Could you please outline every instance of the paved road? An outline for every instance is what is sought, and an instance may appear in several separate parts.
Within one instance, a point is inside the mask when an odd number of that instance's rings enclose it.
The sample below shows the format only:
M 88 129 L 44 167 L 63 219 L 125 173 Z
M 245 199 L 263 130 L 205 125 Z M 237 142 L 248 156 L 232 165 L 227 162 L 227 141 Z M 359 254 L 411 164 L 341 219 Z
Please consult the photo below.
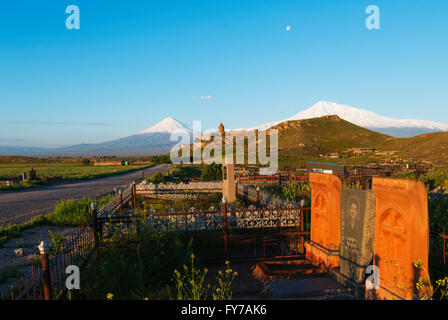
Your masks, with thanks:
M 0 226 L 5 226 L 11 223 L 20 223 L 26 221 L 39 214 L 51 212 L 54 208 L 56 202 L 62 199 L 80 199 L 84 197 L 96 197 L 112 191 L 118 186 L 130 183 L 141 178 L 143 171 L 146 178 L 157 172 L 166 172 L 170 166 L 166 164 L 162 164 L 145 169 L 128 173 L 102 178 L 80 182 L 68 183 L 14 192 L 8 192 L 0 193 Z

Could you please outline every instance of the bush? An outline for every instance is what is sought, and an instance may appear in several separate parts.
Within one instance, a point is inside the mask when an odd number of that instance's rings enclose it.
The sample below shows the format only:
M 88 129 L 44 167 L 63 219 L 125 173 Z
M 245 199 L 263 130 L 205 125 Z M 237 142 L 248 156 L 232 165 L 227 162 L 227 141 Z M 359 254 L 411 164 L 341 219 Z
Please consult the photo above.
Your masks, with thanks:
M 445 189 L 448 189 L 448 171 L 439 169 L 439 170 L 432 171 L 425 174 L 421 177 L 421 180 L 428 186 L 429 190 L 433 190 L 434 188 L 441 187 Z
M 165 154 L 167 155 L 153 156 L 149 157 L 149 159 L 152 163 L 157 164 L 163 164 L 165 163 L 170 164 L 171 162 L 170 156 L 169 154 Z
M 166 179 L 166 178 L 162 173 L 158 172 L 157 172 L 150 178 L 147 180 L 154 184 L 156 184 L 156 185 L 161 183 L 165 183 Z
M 111 194 L 98 199 L 84 198 L 80 200 L 63 200 L 57 203 L 53 212 L 46 215 L 38 215 L 29 221 L 19 224 L 11 224 L 5 227 L 0 227 L 0 246 L 10 238 L 19 237 L 21 232 L 32 227 L 44 225 L 51 225 L 63 227 L 76 227 L 85 225 L 90 221 L 91 217 L 90 206 L 92 202 L 96 203 L 98 208 L 100 208 L 112 198 Z
M 207 165 L 205 165 L 201 172 L 201 176 L 200 180 L 203 181 L 218 181 L 222 180 L 222 165 L 218 164 L 214 163 Z
M 178 269 L 188 262 L 188 258 L 191 253 L 190 245 L 184 246 L 178 236 L 171 237 L 163 233 L 144 233 L 135 239 L 136 241 L 124 246 L 121 241 L 108 243 L 100 252 L 100 257 L 89 264 L 84 272 L 85 278 L 85 284 L 77 294 L 83 299 L 105 300 L 108 296 L 114 299 L 137 299 L 148 298 L 152 300 L 157 299 L 169 299 L 171 295 L 170 283 L 172 270 Z
M 231 269 L 229 265 L 229 261 L 226 261 L 226 267 L 225 271 L 219 271 L 216 280 L 216 284 L 212 289 L 211 284 L 205 285 L 205 280 L 208 270 L 206 268 L 202 271 L 194 266 L 194 254 L 191 254 L 191 262 L 189 268 L 187 265 L 183 265 L 184 272 L 182 274 L 176 269 L 174 272 L 173 281 L 176 288 L 176 300 L 206 300 L 208 296 L 208 291 L 212 290 L 212 296 L 213 300 L 230 300 L 232 297 L 232 292 L 231 287 L 233 279 L 239 274 Z

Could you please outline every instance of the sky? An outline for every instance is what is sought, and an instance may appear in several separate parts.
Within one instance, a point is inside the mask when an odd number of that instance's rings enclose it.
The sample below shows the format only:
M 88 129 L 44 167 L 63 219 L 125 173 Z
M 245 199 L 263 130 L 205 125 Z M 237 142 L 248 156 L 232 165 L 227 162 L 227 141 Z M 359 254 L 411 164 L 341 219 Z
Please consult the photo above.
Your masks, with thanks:
M 289 117 L 309 107 L 320 100 L 327 100 L 366 109 L 382 115 L 397 118 L 410 118 L 448 122 L 448 25 L 446 21 L 448 1 L 442 0 L 345 0 L 290 1 L 286 0 L 209 0 L 83 1 L 18 0 L 0 2 L 0 146 L 60 146 L 108 141 L 137 133 L 170 116 L 191 127 L 194 120 L 202 120 L 202 129 L 216 128 L 222 121 L 227 128 L 249 127 Z M 366 29 L 365 21 L 369 15 L 365 13 L 367 5 L 376 5 L 380 10 L 380 30 Z M 66 8 L 74 4 L 80 9 L 80 29 L 66 29 Z

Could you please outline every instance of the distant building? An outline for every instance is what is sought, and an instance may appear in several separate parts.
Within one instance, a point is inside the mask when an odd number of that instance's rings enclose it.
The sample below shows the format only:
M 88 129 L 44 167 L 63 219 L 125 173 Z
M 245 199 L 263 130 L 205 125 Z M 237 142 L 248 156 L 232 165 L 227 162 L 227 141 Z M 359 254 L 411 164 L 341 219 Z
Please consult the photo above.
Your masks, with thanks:
M 368 147 L 366 148 L 350 148 L 344 151 L 347 153 L 353 153 L 358 155 L 364 155 L 368 153 L 372 153 L 376 150 L 373 148 Z
M 398 153 L 398 151 L 376 151 L 376 154 L 379 155 L 394 155 Z
M 128 161 L 110 161 L 106 162 L 94 162 L 94 166 L 127 166 L 129 165 Z
M 308 174 L 312 172 L 325 173 L 330 174 L 334 174 L 340 177 L 341 180 L 345 179 L 347 172 L 346 166 L 342 165 L 335 164 L 331 164 L 316 162 L 307 162 L 306 165 L 306 170 Z

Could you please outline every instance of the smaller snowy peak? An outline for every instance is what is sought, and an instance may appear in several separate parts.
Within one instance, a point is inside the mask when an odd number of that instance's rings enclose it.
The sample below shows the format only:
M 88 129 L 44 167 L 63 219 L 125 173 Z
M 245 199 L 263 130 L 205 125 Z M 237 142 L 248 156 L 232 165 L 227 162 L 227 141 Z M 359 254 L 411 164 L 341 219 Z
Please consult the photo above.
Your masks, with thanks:
M 175 119 L 171 117 L 167 117 L 155 125 L 141 132 L 140 133 L 140 134 L 153 133 L 172 133 L 177 130 L 182 130 L 191 131 L 188 127 Z
M 319 101 L 311 107 L 303 111 L 288 119 L 289 120 L 299 120 L 325 116 L 326 115 L 337 115 L 341 118 L 362 127 L 371 128 L 386 128 L 390 127 L 403 128 L 424 128 L 434 130 L 439 130 L 444 131 L 448 130 L 448 124 L 425 120 L 405 119 L 395 119 L 379 115 L 373 112 L 366 110 L 357 108 L 350 106 L 327 101 Z
M 389 129 L 397 129 L 403 131 L 403 133 L 394 132 L 401 137 L 415 136 L 414 135 L 436 131 L 448 131 L 448 124 L 433 121 L 409 119 L 396 119 L 382 116 L 368 110 L 357 108 L 351 106 L 328 101 L 320 101 L 309 108 L 289 118 L 283 120 L 266 123 L 255 127 L 235 129 L 230 131 L 250 131 L 256 129 L 261 130 L 265 130 L 276 125 L 287 121 L 296 120 L 301 120 L 332 115 L 336 115 L 343 119 L 359 126 L 388 134 L 386 131 Z M 410 134 L 409 130 L 419 132 L 414 134 Z

